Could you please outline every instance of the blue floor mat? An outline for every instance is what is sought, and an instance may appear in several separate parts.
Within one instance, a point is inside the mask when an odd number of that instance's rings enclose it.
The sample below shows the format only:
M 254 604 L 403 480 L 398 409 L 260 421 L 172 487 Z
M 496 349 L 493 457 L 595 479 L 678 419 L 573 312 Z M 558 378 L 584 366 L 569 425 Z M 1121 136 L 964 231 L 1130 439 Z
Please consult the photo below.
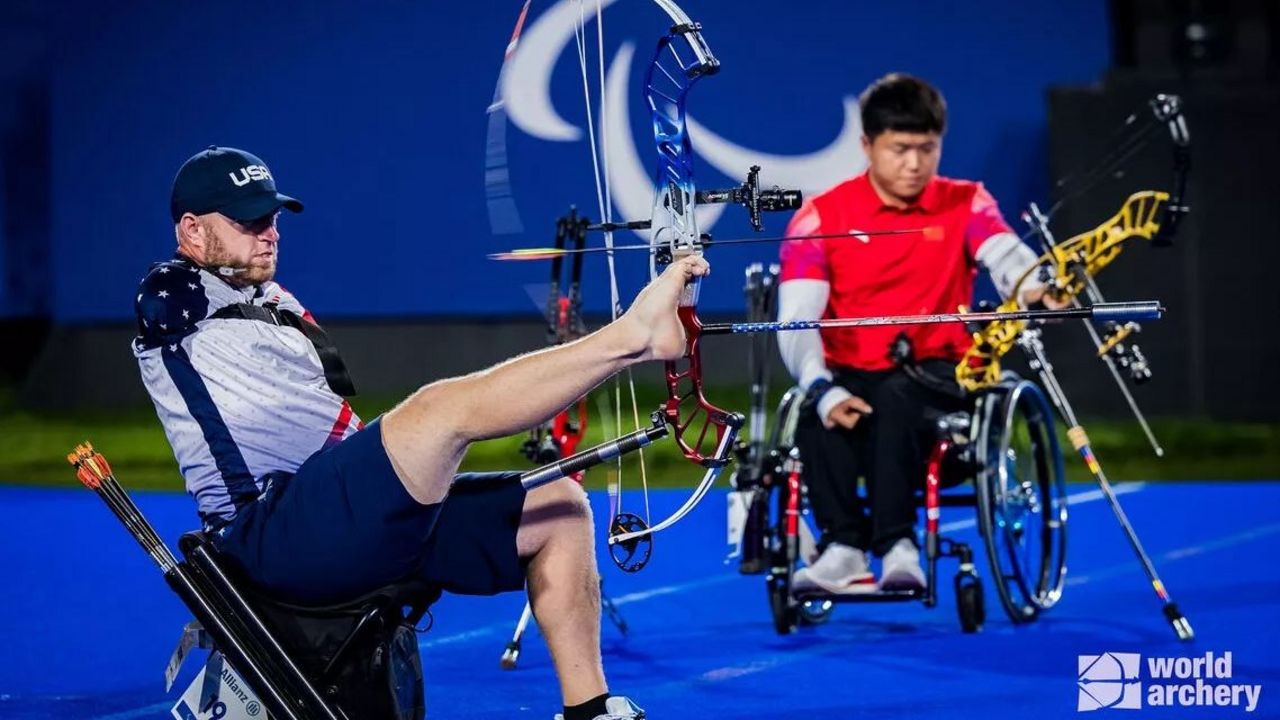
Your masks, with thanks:
M 1159 604 L 1106 503 L 1088 485 L 1071 486 L 1068 583 L 1062 603 L 1033 624 L 1014 627 L 1004 615 L 989 584 L 987 627 L 977 636 L 960 633 L 950 589 L 954 564 L 943 564 L 939 606 L 931 610 L 913 603 L 838 606 L 828 623 L 779 638 L 772 628 L 762 576 L 741 577 L 725 560 L 724 496 L 711 495 L 691 516 L 656 538 L 652 564 L 635 575 L 621 573 L 602 555 L 605 588 L 631 627 L 625 638 L 607 620 L 602 628 L 606 667 L 612 688 L 633 698 L 655 718 L 859 717 L 866 718 L 1076 717 L 1080 691 L 1077 681 L 1078 656 L 1109 652 L 1142 654 L 1143 717 L 1280 717 L 1280 658 L 1280 576 L 1268 550 L 1280 536 L 1280 483 L 1124 484 L 1121 500 L 1160 572 L 1198 632 L 1195 643 L 1179 643 L 1161 616 Z M 163 669 L 188 615 L 149 560 L 95 496 L 88 491 L 0 488 L 0 544 L 5 562 L 0 599 L 0 718 L 166 718 L 177 694 L 163 691 Z M 422 636 L 429 718 L 549 718 L 560 708 L 557 686 L 544 644 L 534 629 L 527 635 L 518 670 L 502 672 L 497 661 L 525 602 L 521 594 L 488 598 L 445 597 L 433 608 L 434 626 Z M 1144 662 L 1154 657 L 1202 657 L 1232 652 L 1232 678 L 1208 682 L 1262 685 L 1257 708 L 1154 708 L 1146 702 L 1154 684 Z M 191 500 L 180 494 L 136 493 L 136 502 L 169 543 L 195 524 Z M 944 510 L 943 520 L 957 538 L 978 544 L 971 509 Z M 681 490 L 654 493 L 654 518 L 666 515 L 686 497 Z M 598 517 L 605 517 L 604 497 L 594 497 Z M 641 506 L 638 497 L 627 497 L 630 510 Z M 984 556 L 978 570 L 989 576 Z

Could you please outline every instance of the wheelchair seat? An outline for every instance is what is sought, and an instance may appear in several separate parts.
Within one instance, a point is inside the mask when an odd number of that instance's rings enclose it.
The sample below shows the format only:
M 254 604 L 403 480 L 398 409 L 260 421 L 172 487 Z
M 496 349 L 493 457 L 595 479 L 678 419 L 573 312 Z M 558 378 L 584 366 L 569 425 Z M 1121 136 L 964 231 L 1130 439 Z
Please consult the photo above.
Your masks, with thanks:
M 392 584 L 345 603 L 321 606 L 306 606 L 276 601 L 243 576 L 218 552 L 205 532 L 184 533 L 178 543 L 197 592 L 189 592 L 170 582 L 210 635 L 214 650 L 221 653 L 257 692 L 272 718 L 421 720 L 425 715 L 423 678 L 415 628 L 441 591 L 418 581 Z

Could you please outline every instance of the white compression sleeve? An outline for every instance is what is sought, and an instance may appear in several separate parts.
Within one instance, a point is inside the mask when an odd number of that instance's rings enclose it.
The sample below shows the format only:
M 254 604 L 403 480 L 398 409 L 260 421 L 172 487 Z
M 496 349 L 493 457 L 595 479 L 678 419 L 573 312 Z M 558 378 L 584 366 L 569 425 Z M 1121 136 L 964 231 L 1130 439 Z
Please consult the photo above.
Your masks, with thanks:
M 779 350 L 785 366 L 801 388 L 807 389 L 816 381 L 822 379 L 831 380 L 833 375 L 826 365 L 821 337 L 818 330 L 804 330 L 778 333 Z M 830 290 L 829 282 L 821 280 L 802 279 L 785 281 L 779 285 L 778 306 L 778 320 L 783 321 L 820 319 L 825 310 Z M 850 392 L 839 386 L 832 386 L 817 403 L 816 410 L 820 418 L 825 419 L 832 408 L 850 396 Z
M 784 365 L 799 385 L 806 388 L 818 379 L 831 379 L 832 375 L 826 366 L 819 330 L 802 330 L 779 333 L 777 339 Z M 831 286 L 825 280 L 799 279 L 782 282 L 778 290 L 778 321 L 819 320 L 825 310 Z
M 1002 298 L 1009 298 L 1013 292 L 1043 287 L 1044 283 L 1037 278 L 1034 273 L 1025 280 L 1020 287 L 1014 287 L 1020 277 L 1037 262 L 1038 256 L 1015 234 L 1006 232 L 993 235 L 983 242 L 976 253 L 975 260 L 988 271 L 997 290 Z

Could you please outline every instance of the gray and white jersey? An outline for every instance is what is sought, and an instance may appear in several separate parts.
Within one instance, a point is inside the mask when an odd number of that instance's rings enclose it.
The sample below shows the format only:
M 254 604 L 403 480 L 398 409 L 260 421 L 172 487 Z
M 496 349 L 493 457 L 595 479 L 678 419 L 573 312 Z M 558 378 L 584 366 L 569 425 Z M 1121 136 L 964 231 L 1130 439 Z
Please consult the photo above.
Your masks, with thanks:
M 275 282 L 244 288 L 233 287 L 217 275 L 181 257 L 154 266 L 140 284 L 135 304 L 139 332 L 132 345 L 143 379 L 174 452 L 189 493 L 195 497 L 202 521 L 215 524 L 230 519 L 240 507 L 258 498 L 268 474 L 294 472 L 308 457 L 356 432 L 361 424 L 348 403 L 328 386 L 322 363 L 313 343 L 297 328 L 251 320 L 209 317 L 225 306 L 244 303 L 262 306 L 272 303 L 312 321 L 302 304 Z

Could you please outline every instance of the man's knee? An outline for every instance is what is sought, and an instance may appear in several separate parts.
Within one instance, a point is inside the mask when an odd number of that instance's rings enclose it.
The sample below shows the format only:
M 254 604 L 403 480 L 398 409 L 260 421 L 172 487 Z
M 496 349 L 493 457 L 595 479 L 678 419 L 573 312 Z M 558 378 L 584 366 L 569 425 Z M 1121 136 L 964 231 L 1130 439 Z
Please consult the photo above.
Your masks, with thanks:
M 530 492 L 523 522 L 538 522 L 547 520 L 573 524 L 590 524 L 593 518 L 586 491 L 579 484 L 568 478 L 562 479 Z
M 447 428 L 438 428 L 438 432 L 431 430 L 426 418 L 401 405 L 380 419 L 383 447 L 397 476 L 409 494 L 420 504 L 433 504 L 441 502 L 449 491 L 465 445 L 450 435 Z
M 553 539 L 564 542 L 592 544 L 593 519 L 587 495 L 580 485 L 567 477 L 529 492 L 526 498 L 518 536 L 522 556 L 534 554 Z

